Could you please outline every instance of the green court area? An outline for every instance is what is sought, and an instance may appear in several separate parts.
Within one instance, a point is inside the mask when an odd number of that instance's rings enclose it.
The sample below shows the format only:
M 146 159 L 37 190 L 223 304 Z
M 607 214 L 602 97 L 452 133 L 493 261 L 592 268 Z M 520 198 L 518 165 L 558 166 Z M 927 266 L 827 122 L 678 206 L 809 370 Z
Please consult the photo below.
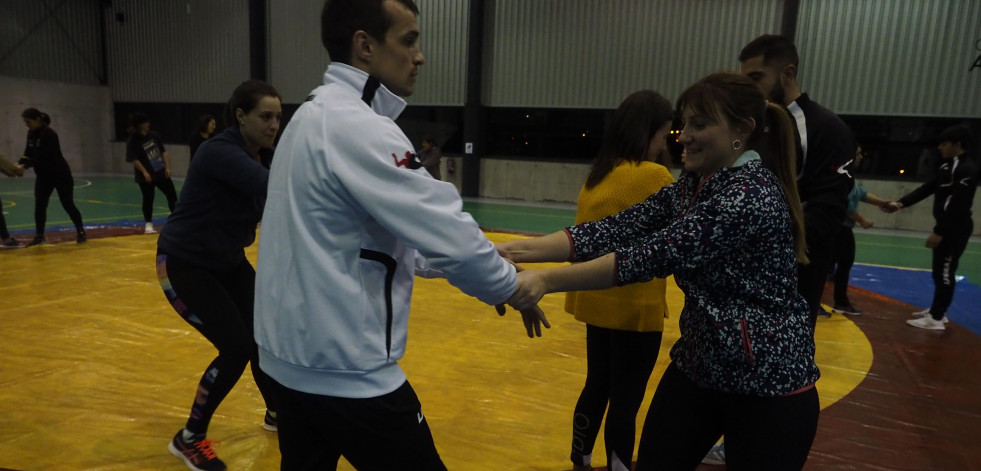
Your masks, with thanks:
M 142 226 L 141 199 L 138 187 L 130 177 L 104 176 L 100 177 L 75 177 L 74 199 L 82 214 L 86 226 Z M 464 203 L 464 210 L 470 213 L 481 226 L 488 229 L 526 233 L 550 233 L 572 224 L 575 218 L 575 207 L 570 204 L 531 204 L 523 202 L 503 202 L 495 200 L 467 199 Z M 855 233 L 857 250 L 856 263 L 922 269 L 930 269 L 930 251 L 923 246 L 926 234 L 913 232 L 865 230 L 857 229 Z M 33 178 L 3 178 L 0 182 L 0 199 L 10 232 L 21 237 L 32 236 L 34 231 L 33 212 Z M 971 283 L 978 284 L 981 279 L 981 242 L 974 238 L 961 258 L 958 274 L 966 276 Z M 72 228 L 69 218 L 58 202 L 56 195 L 52 195 L 48 208 L 48 232 Z M 158 190 L 154 206 L 154 221 L 162 225 L 168 214 L 165 197 Z M 179 192 L 183 181 L 174 180 Z
M 104 177 L 75 177 L 74 200 L 83 217 L 83 221 L 86 226 L 136 225 L 142 226 L 141 194 L 138 186 L 131 177 L 106 176 Z M 3 202 L 2 207 L 9 231 L 15 235 L 25 234 L 34 235 L 34 178 L 2 178 L 0 182 L 0 198 Z M 50 232 L 74 227 L 58 200 L 57 193 L 53 193 L 48 205 L 46 231 Z M 158 190 L 154 202 L 154 220 L 158 223 L 164 222 L 169 212 L 165 197 Z M 182 181 L 175 180 L 175 184 L 179 193 Z

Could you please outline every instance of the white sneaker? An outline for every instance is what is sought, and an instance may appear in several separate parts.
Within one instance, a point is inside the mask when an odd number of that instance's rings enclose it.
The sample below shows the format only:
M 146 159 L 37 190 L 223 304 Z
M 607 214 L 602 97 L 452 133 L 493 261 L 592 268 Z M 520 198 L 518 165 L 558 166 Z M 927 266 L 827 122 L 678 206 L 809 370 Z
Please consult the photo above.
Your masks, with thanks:
M 724 441 L 721 441 L 712 447 L 700 463 L 712 465 L 726 465 Z
M 941 320 L 937 320 L 930 316 L 925 316 L 919 318 L 907 320 L 906 322 L 908 325 L 924 329 L 933 330 L 945 330 L 945 323 Z
M 930 310 L 928 307 L 927 309 L 920 311 L 912 313 L 911 317 L 914 319 L 917 319 L 925 317 L 931 317 Z M 949 321 L 948 317 L 945 314 L 942 320 L 946 325 Z
M 144 233 L 147 234 L 152 234 L 157 233 L 152 222 L 147 222 L 145 225 Z

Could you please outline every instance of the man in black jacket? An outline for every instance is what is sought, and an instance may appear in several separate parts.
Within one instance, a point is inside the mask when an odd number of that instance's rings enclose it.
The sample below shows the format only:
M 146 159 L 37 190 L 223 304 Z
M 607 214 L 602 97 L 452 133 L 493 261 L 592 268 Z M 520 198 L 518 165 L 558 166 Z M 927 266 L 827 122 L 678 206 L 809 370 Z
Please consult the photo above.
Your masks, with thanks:
M 935 195 L 933 213 L 936 223 L 925 245 L 933 250 L 932 275 L 935 285 L 934 296 L 930 308 L 913 314 L 913 318 L 906 321 L 910 326 L 933 330 L 945 330 L 946 312 L 952 301 L 956 284 L 955 275 L 960 257 L 965 250 L 973 230 L 973 224 L 971 208 L 977 185 L 977 169 L 966 151 L 972 140 L 970 130 L 966 125 L 957 125 L 945 129 L 940 135 L 938 149 L 942 158 L 942 163 L 936 176 L 897 201 L 892 201 L 882 207 L 883 211 L 892 212 L 919 202 L 931 194 Z
M 776 35 L 762 35 L 745 46 L 739 56 L 742 74 L 754 80 L 770 101 L 784 105 L 795 119 L 799 136 L 797 168 L 798 174 L 797 182 L 800 199 L 804 210 L 806 242 L 810 264 L 799 267 L 798 289 L 810 306 L 812 326 L 816 324 L 817 315 L 826 313 L 820 303 L 825 283 L 834 261 L 833 240 L 846 215 L 848 195 L 853 185 L 852 177 L 846 169 L 855 156 L 856 144 L 852 131 L 835 113 L 811 100 L 806 93 L 802 93 L 796 81 L 799 57 L 795 46 L 788 38 Z

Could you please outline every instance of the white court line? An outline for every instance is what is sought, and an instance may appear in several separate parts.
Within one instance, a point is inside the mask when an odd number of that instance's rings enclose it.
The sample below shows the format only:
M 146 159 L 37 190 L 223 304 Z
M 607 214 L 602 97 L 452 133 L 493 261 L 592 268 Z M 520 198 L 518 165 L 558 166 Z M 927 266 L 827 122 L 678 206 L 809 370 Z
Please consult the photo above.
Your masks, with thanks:
M 92 186 L 92 181 L 85 179 L 76 179 L 76 185 L 72 188 L 76 190 L 87 187 Z M 15 195 L 33 195 L 35 191 L 32 190 L 28 191 L 1 192 L 0 191 L 0 196 Z M 84 183 L 80 185 L 78 183 L 79 180 Z

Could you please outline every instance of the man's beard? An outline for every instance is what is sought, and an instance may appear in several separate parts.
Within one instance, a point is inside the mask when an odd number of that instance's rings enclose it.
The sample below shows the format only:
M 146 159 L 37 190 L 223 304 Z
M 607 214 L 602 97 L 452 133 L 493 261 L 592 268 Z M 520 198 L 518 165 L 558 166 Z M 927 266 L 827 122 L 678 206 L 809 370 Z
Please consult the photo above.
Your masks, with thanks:
M 782 86 L 779 82 L 773 86 L 769 92 L 769 101 L 777 103 L 781 105 L 786 105 L 785 100 L 786 95 Z

